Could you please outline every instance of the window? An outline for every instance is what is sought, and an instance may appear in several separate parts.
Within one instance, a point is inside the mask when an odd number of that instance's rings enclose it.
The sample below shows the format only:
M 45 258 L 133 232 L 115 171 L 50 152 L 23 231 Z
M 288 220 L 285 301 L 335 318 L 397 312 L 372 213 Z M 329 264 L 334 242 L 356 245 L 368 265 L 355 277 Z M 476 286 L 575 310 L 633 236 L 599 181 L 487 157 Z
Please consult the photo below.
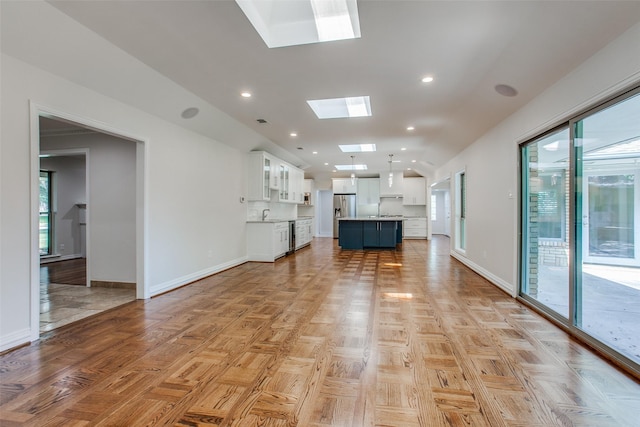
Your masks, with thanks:
M 466 193 L 467 191 L 466 174 L 464 170 L 456 175 L 456 250 L 465 251 L 466 247 Z
M 40 171 L 39 182 L 39 252 L 41 256 L 52 255 L 53 253 L 53 230 L 52 195 L 52 172 L 48 171 Z
M 436 195 L 432 194 L 431 197 L 431 207 L 430 205 L 431 219 L 433 221 L 437 221 L 437 208 Z

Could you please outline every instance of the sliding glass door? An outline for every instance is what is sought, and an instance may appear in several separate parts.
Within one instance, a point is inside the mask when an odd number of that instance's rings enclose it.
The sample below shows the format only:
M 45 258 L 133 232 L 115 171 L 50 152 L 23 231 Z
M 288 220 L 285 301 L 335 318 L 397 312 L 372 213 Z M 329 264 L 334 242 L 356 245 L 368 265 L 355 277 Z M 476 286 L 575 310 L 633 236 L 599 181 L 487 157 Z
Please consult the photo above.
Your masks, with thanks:
M 569 289 L 567 285 L 569 280 L 569 209 L 569 127 L 563 127 L 539 138 L 522 148 L 523 196 L 523 244 L 524 248 L 521 292 L 534 299 L 565 318 L 569 317 Z
M 577 119 L 573 122 L 576 156 L 576 223 L 577 248 L 576 253 L 576 293 L 575 326 L 628 358 L 640 364 L 640 334 L 637 330 L 640 320 L 640 181 L 640 93 Z
M 567 124 L 521 146 L 521 181 L 522 185 L 521 224 L 521 274 L 520 295 L 585 338 L 636 370 L 640 364 L 640 335 L 637 331 L 640 317 L 640 88 L 571 120 Z

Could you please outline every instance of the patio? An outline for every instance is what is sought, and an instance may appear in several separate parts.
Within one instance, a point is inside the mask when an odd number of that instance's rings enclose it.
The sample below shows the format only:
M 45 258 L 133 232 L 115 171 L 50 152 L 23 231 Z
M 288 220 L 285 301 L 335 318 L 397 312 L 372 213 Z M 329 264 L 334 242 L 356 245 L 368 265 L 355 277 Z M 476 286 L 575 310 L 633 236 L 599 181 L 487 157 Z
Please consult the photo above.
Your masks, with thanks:
M 640 269 L 636 268 L 591 264 L 584 264 L 582 279 L 582 308 L 583 330 L 636 362 L 640 364 L 640 335 L 637 330 L 640 323 Z M 537 300 L 563 316 L 568 317 L 568 267 L 560 267 L 539 265 L 538 293 Z

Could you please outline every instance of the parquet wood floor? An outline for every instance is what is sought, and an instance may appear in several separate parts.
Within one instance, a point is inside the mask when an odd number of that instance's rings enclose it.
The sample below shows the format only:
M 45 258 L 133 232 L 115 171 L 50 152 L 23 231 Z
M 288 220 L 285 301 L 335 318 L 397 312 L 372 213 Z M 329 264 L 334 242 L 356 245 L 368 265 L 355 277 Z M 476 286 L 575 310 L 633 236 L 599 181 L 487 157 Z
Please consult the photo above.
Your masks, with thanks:
M 431 241 L 407 240 L 398 251 L 341 251 L 333 239 L 314 239 L 311 247 L 274 263 L 248 263 L 155 298 L 131 303 L 44 335 L 40 341 L 0 357 L 0 425 L 57 426 L 467 426 L 639 426 L 640 385 L 574 341 L 557 328 L 448 256 L 448 239 L 440 237 Z

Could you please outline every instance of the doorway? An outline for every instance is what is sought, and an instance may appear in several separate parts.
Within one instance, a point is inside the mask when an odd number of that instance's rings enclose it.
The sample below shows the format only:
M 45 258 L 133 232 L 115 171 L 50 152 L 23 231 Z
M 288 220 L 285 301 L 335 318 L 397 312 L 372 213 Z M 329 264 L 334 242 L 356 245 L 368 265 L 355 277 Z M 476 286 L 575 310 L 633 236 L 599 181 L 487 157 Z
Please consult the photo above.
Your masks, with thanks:
M 438 234 L 450 237 L 451 221 L 450 185 L 450 179 L 448 178 L 431 185 L 431 208 L 430 217 L 432 234 Z
M 86 119 L 81 119 L 32 104 L 32 131 L 31 145 L 33 170 L 49 169 L 52 173 L 50 182 L 53 191 L 49 224 L 53 227 L 47 256 L 41 259 L 40 228 L 40 213 L 38 208 L 33 209 L 33 223 L 38 232 L 32 233 L 31 334 L 32 340 L 38 339 L 40 333 L 148 295 L 144 272 L 145 209 L 144 202 L 144 171 L 145 145 L 143 140 L 129 136 Z M 80 157 L 86 165 L 83 184 L 76 171 L 71 171 L 59 163 L 77 162 Z M 60 279 L 63 275 L 58 275 L 54 280 L 48 275 L 55 263 L 58 270 L 74 270 L 74 279 Z M 32 200 L 39 199 L 40 176 L 32 178 Z M 64 184 L 63 175 L 67 184 L 83 185 L 83 190 L 70 197 Z M 46 270 L 46 278 L 40 274 L 41 260 L 51 263 Z M 86 281 L 79 286 L 77 282 L 84 272 Z M 62 309 L 57 313 L 50 313 L 49 308 Z M 42 163 L 50 166 L 41 168 L 41 155 L 45 156 Z M 55 234 L 56 226 L 61 233 L 66 226 L 66 233 Z M 75 283 L 55 283 L 68 280 Z M 99 196 L 91 199 L 92 193 Z M 113 216 L 111 224 L 107 218 Z

